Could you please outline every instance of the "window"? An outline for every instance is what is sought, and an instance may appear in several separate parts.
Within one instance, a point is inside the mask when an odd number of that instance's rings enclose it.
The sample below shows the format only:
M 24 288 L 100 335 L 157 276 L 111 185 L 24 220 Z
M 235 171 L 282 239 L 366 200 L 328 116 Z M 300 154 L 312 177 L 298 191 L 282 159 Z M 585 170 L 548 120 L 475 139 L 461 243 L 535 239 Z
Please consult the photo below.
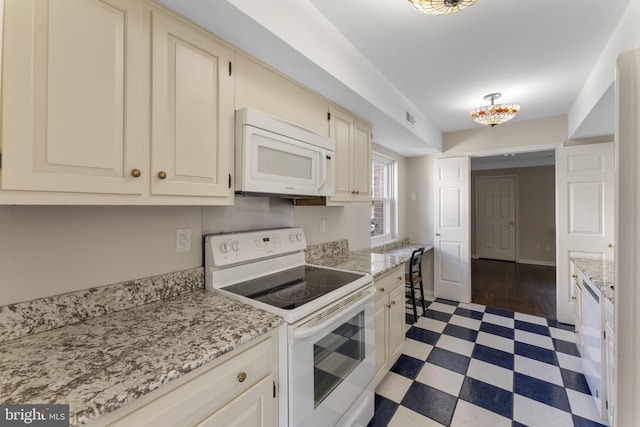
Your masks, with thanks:
M 394 185 L 395 161 L 377 153 L 373 153 L 372 170 L 372 192 L 373 196 L 371 208 L 371 220 L 370 229 L 371 237 L 376 240 L 386 240 L 394 238 L 396 230 L 395 219 L 395 192 Z

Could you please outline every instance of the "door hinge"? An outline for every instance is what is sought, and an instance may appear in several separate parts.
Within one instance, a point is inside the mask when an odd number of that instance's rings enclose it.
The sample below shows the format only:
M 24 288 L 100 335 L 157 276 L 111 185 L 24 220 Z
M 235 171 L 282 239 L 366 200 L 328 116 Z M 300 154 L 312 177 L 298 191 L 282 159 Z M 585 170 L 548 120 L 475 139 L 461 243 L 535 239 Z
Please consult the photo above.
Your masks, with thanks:
M 605 406 L 607 410 L 609 409 L 608 400 L 605 401 Z
M 274 380 L 273 383 L 273 397 L 276 398 L 276 385 Z
M 331 113 L 329 112 L 327 112 L 327 120 L 330 121 L 331 119 Z
M 606 330 L 603 330 L 603 339 L 606 339 Z
M 230 190 L 231 186 L 231 175 L 229 172 L 228 177 L 228 187 Z
M 233 62 L 229 61 L 228 66 L 228 71 L 230 77 L 232 74 L 232 63 Z

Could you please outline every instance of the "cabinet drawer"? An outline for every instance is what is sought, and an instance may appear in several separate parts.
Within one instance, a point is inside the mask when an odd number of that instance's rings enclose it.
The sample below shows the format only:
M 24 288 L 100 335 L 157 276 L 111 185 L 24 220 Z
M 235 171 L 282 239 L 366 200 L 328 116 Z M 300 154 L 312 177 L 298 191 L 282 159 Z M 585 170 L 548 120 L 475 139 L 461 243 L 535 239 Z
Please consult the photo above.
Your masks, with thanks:
M 375 297 L 376 301 L 383 297 L 387 296 L 392 290 L 404 284 L 404 277 L 403 266 L 401 265 L 388 273 L 374 280 L 374 284 L 377 290 Z
M 260 381 L 270 373 L 275 371 L 276 361 L 275 337 L 270 337 L 215 366 L 155 399 L 107 424 L 111 426 L 192 426 Z M 128 408 L 124 407 L 123 412 Z

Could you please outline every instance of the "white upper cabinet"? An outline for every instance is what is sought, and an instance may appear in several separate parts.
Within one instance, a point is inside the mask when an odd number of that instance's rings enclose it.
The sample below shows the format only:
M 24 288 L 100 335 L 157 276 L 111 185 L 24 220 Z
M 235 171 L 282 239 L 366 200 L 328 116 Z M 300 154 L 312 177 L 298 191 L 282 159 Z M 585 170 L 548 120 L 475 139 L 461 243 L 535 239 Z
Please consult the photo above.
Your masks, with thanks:
M 327 100 L 242 54 L 237 53 L 234 60 L 235 96 L 235 103 L 236 109 L 250 107 L 309 129 L 323 136 L 328 136 L 328 128 L 327 115 L 329 104 Z
M 2 159 L 0 189 L 0 203 L 55 204 L 233 204 L 234 196 L 230 181 L 233 170 L 233 78 L 229 71 L 233 51 L 210 35 L 146 2 L 134 0 L 5 0 L 5 11 L 2 95 Z
M 335 194 L 330 199 L 330 204 L 340 204 L 358 202 L 371 202 L 371 153 L 372 149 L 371 140 L 371 128 L 365 123 L 357 119 L 349 113 L 332 105 L 330 109 L 330 137 L 334 139 L 336 143 L 335 181 Z
M 136 170 L 146 171 L 146 155 L 141 144 L 145 136 L 144 110 L 145 104 L 143 87 L 146 81 L 143 68 L 144 49 L 143 36 L 143 8 L 141 4 L 125 0 L 88 0 L 40 1 L 6 0 L 5 5 L 3 75 L 2 189 L 131 194 L 141 194 L 145 187 Z
M 233 191 L 229 183 L 233 161 L 231 146 L 233 139 L 233 86 L 230 69 L 232 51 L 214 40 L 154 10 L 152 17 L 153 36 L 152 43 L 152 194 L 232 197 Z

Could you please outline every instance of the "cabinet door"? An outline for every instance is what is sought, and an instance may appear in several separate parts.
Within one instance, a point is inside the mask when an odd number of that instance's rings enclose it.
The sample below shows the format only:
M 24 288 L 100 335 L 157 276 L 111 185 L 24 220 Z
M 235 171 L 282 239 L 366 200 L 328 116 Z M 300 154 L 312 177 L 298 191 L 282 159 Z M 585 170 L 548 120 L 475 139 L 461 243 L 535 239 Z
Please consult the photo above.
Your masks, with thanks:
M 273 374 L 265 378 L 197 425 L 197 427 L 274 427 L 276 423 L 275 416 L 275 404 L 276 400 L 273 396 Z
M 353 192 L 355 190 L 354 201 L 365 202 L 370 202 L 372 198 L 371 195 L 372 185 L 371 181 L 372 177 L 372 156 L 371 133 L 371 128 L 366 124 L 356 120 L 354 128 L 354 137 L 352 147 L 352 152 L 353 166 L 352 170 L 353 176 L 352 180 L 353 184 Z
M 405 340 L 405 309 L 404 305 L 405 297 L 405 292 L 404 285 L 402 284 L 391 292 L 389 296 L 390 301 L 389 318 L 389 332 L 390 364 L 393 365 L 403 351 Z
M 351 155 L 352 151 L 352 146 L 351 142 L 354 134 L 354 122 L 352 116 L 343 111 L 332 106 L 330 110 L 331 114 L 330 127 L 330 137 L 334 139 L 336 144 L 336 157 L 334 170 L 335 176 L 334 184 L 335 188 L 335 192 L 331 199 L 332 202 L 349 202 L 353 200 L 351 176 L 353 167 Z
M 374 308 L 375 334 L 375 384 L 377 385 L 381 380 L 389 369 L 388 334 L 389 313 L 387 305 L 388 305 L 388 296 L 384 296 L 375 302 Z
M 148 158 L 147 133 L 144 119 L 146 107 L 144 87 L 149 83 L 142 66 L 145 52 L 143 40 L 143 9 L 141 4 L 128 0 L 88 0 L 40 1 L 6 0 L 5 6 L 4 31 L 2 137 L 3 154 L 2 185 L 3 189 L 101 193 L 140 194 L 144 189 L 144 180 L 139 177 L 148 172 L 145 167 Z
M 233 106 L 233 83 L 228 69 L 232 51 L 203 34 L 154 10 L 152 26 L 152 173 L 151 194 L 231 197 L 233 193 L 230 183 L 232 160 L 233 128 L 234 113 Z
M 607 405 L 609 425 L 613 426 L 614 422 L 613 415 L 614 417 L 615 397 L 615 359 L 614 336 L 614 331 L 613 326 L 610 322 L 605 322 L 605 335 L 606 369 L 607 391 Z
M 235 109 L 249 107 L 266 113 L 304 127 L 322 135 L 328 136 L 329 128 L 327 120 L 327 112 L 330 104 L 327 100 L 295 83 L 252 59 L 237 53 L 233 64 L 235 80 Z

